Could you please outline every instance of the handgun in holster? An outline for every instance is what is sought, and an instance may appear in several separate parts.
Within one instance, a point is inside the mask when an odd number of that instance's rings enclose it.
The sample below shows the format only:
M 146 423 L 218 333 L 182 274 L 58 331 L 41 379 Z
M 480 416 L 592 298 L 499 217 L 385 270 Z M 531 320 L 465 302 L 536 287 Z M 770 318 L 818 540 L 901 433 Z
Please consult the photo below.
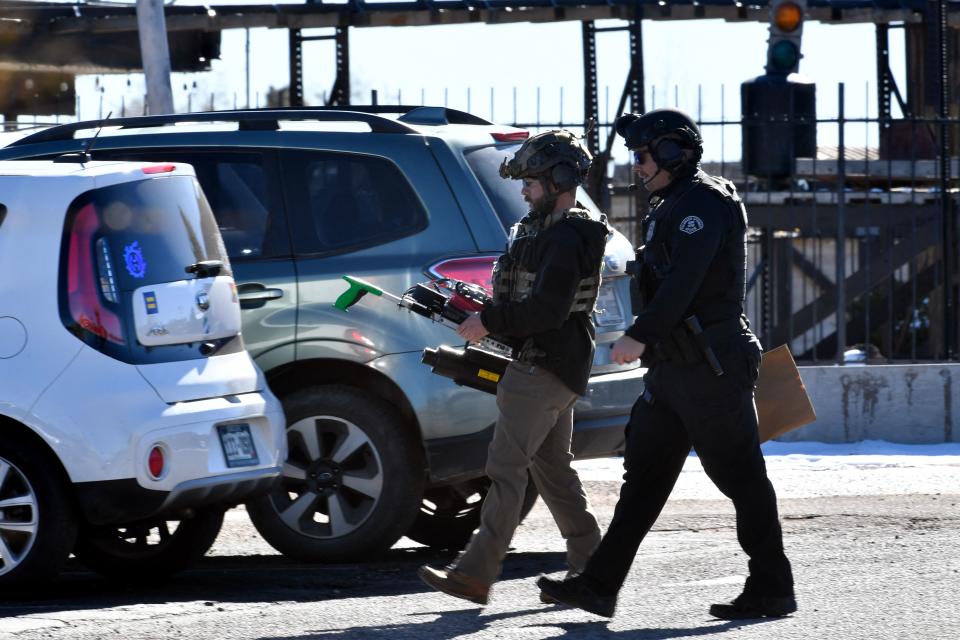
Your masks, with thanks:
M 695 315 L 691 315 L 684 319 L 684 325 L 689 332 L 700 352 L 713 371 L 716 376 L 722 376 L 724 371 L 714 351 L 707 338 L 699 321 Z
M 657 342 L 654 348 L 654 358 L 666 361 L 679 361 L 689 363 L 707 362 L 716 376 L 722 376 L 724 372 L 716 355 L 699 321 L 694 314 L 684 319 L 683 323 L 675 327 L 667 337 Z

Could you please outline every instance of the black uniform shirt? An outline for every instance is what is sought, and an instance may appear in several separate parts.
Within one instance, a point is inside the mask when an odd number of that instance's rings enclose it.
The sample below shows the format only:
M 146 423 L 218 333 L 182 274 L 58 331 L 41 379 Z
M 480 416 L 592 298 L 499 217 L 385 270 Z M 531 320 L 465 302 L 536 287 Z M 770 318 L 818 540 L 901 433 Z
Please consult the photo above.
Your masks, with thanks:
M 663 198 L 650 214 L 655 230 L 647 245 L 663 244 L 669 264 L 665 266 L 664 278 L 647 288 L 654 292 L 626 334 L 632 338 L 651 346 L 664 338 L 689 315 L 696 315 L 703 327 L 726 320 L 738 318 L 742 313 L 745 283 L 745 225 L 721 193 L 704 185 L 702 180 L 710 178 L 701 171 L 675 181 L 659 194 Z
M 588 312 L 570 313 L 579 282 L 585 278 L 598 275 L 605 248 L 607 229 L 606 224 L 596 221 L 571 217 L 559 221 L 535 235 L 530 248 L 524 254 L 525 269 L 537 274 L 529 295 L 521 301 L 498 302 L 488 306 L 481 312 L 481 319 L 487 331 L 509 338 L 532 339 L 534 346 L 547 354 L 536 362 L 554 373 L 575 393 L 585 394 L 593 358 L 595 332 Z

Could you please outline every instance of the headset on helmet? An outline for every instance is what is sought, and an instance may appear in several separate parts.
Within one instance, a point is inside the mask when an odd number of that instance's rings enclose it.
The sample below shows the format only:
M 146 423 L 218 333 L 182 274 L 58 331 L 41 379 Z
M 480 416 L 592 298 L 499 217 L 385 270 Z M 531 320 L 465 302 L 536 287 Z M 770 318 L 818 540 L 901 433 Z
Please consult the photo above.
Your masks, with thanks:
M 592 161 L 592 155 L 575 134 L 566 130 L 551 130 L 534 136 L 525 141 L 510 160 L 505 158 L 499 169 L 501 177 L 514 179 L 548 177 L 561 192 L 573 189 L 584 182 Z
M 626 146 L 632 150 L 646 147 L 659 167 L 671 173 L 675 174 L 691 166 L 695 166 L 702 156 L 702 138 L 698 126 L 687 114 L 677 109 L 663 108 L 652 110 L 643 114 L 627 113 L 618 118 L 615 125 L 616 132 L 624 138 Z M 686 150 L 694 151 L 692 159 L 687 156 Z

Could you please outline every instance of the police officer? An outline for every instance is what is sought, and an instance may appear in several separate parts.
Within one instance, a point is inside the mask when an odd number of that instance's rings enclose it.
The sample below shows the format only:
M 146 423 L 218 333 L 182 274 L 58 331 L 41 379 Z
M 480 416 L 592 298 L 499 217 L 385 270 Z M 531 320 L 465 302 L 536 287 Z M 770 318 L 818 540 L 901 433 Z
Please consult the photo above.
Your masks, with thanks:
M 510 232 L 507 253 L 500 257 L 493 270 L 494 302 L 462 323 L 457 332 L 468 341 L 478 341 L 489 333 L 509 338 L 517 344 L 516 360 L 509 365 L 497 387 L 498 416 L 485 470 L 491 482 L 481 510 L 480 525 L 462 554 L 447 568 L 420 567 L 420 578 L 438 591 L 486 605 L 491 584 L 498 578 L 507 549 L 519 522 L 522 503 L 529 475 L 554 518 L 567 545 L 567 560 L 571 570 L 580 571 L 600 539 L 600 531 L 576 471 L 571 468 L 571 444 L 574 402 L 586 389 L 595 347 L 591 313 L 599 291 L 600 269 L 609 230 L 604 220 L 596 220 L 576 202 L 576 189 L 585 178 L 593 158 L 577 137 L 565 130 L 552 130 L 529 138 L 500 169 L 501 177 L 523 180 L 522 195 L 531 210 Z
M 692 446 L 709 477 L 735 506 L 738 539 L 748 558 L 749 575 L 742 593 L 731 602 L 711 605 L 710 614 L 723 619 L 737 619 L 788 615 L 796 610 L 791 566 L 784 552 L 774 489 L 768 479 L 759 443 L 754 391 L 762 351 L 744 316 L 746 211 L 731 182 L 705 174 L 699 167 L 703 143 L 698 127 L 687 114 L 673 109 L 657 109 L 642 115 L 628 113 L 617 120 L 616 129 L 634 155 L 634 170 L 653 206 L 643 222 L 645 243 L 638 251 L 643 307 L 635 322 L 613 346 L 613 359 L 619 363 L 641 360 L 649 367 L 643 395 L 635 402 L 626 432 L 624 485 L 609 528 L 581 575 L 560 581 L 542 577 L 538 582 L 542 591 L 565 603 L 611 618 L 616 600 L 641 541 L 658 518 Z

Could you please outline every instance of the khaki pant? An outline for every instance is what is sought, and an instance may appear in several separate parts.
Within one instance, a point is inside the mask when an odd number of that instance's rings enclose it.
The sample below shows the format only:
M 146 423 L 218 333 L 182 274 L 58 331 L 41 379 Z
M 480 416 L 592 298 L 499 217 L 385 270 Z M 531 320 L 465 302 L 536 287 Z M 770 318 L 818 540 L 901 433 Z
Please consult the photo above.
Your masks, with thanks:
M 577 396 L 552 373 L 540 367 L 511 363 L 498 386 L 497 399 L 499 414 L 485 470 L 492 483 L 482 506 L 480 525 L 467 547 L 454 564 L 454 568 L 487 584 L 492 584 L 498 577 L 512 537 L 518 525 L 529 471 L 540 494 L 552 514 L 567 545 L 567 560 L 571 570 L 580 572 L 601 538 L 596 518 L 591 511 L 579 477 L 572 467 L 571 443 L 573 423 L 573 407 Z

